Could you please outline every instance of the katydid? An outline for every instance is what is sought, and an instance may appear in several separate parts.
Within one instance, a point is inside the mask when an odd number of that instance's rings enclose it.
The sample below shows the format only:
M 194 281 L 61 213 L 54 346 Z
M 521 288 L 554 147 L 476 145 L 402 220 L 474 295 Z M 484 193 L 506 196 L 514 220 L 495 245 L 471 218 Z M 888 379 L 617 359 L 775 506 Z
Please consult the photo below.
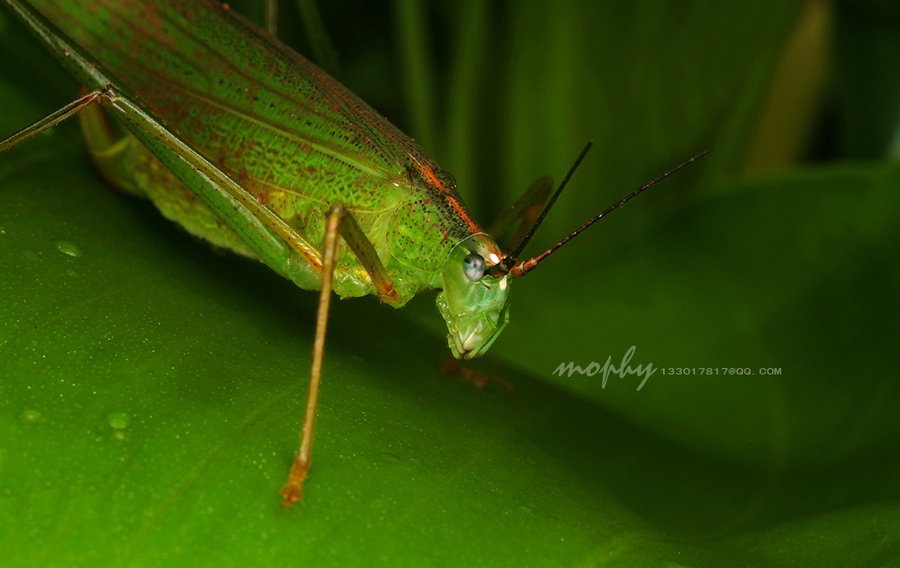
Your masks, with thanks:
M 703 155 L 695 156 L 619 200 L 540 255 L 520 260 L 525 247 L 591 145 L 587 145 L 552 197 L 549 178 L 541 178 L 485 232 L 474 222 L 456 190 L 455 180 L 413 141 L 330 76 L 221 4 L 197 0 L 121 0 L 70 2 L 2 0 L 87 89 L 81 98 L 0 143 L 1 152 L 78 113 L 88 147 L 102 175 L 116 188 L 151 199 L 166 217 L 211 243 L 257 259 L 302 288 L 320 292 L 307 403 L 298 452 L 282 495 L 285 506 L 300 501 L 310 461 L 331 291 L 344 298 L 374 294 L 384 303 L 400 308 L 419 292 L 438 289 L 437 306 L 448 327 L 447 343 L 455 359 L 483 356 L 508 322 L 510 281 L 527 273 L 592 224 L 671 173 Z M 522 226 L 507 249 L 502 249 L 489 234 L 502 235 L 517 222 Z

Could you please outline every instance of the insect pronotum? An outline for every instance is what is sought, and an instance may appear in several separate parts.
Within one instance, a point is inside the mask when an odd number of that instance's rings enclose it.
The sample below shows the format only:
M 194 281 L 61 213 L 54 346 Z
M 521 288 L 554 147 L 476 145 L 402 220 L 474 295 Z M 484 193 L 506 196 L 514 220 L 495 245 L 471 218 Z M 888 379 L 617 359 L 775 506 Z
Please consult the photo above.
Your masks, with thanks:
M 401 307 L 419 292 L 438 289 L 437 306 L 448 327 L 448 345 L 455 359 L 469 359 L 485 353 L 507 323 L 510 280 L 526 275 L 566 243 L 613 210 L 703 154 L 691 158 L 622 198 L 539 255 L 521 260 L 523 250 L 591 145 L 586 146 L 554 194 L 548 177 L 537 181 L 485 231 L 473 220 L 457 192 L 454 179 L 409 138 L 333 78 L 219 3 L 197 0 L 119 0 L 72 2 L 2 0 L 87 89 L 79 99 L 0 143 L 1 152 L 78 113 L 88 148 L 102 175 L 118 189 L 151 199 L 164 215 L 197 236 L 259 260 L 304 289 L 320 291 L 308 397 L 298 453 L 281 495 L 286 506 L 299 501 L 309 467 L 331 292 L 346 298 L 373 294 L 390 306 Z M 521 227 L 505 250 L 490 235 L 501 235 L 518 222 Z

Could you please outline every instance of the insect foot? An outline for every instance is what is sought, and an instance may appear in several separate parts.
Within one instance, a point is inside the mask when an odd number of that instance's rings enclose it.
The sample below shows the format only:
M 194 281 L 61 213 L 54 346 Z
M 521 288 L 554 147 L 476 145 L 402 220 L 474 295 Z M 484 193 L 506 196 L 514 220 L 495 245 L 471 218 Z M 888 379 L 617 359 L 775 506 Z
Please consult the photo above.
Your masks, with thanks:
M 309 467 L 309 461 L 303 462 L 298 458 L 293 464 L 288 481 L 281 490 L 282 502 L 282 506 L 286 508 L 290 508 L 296 503 L 302 500 L 302 487 L 308 473 Z
M 494 385 L 502 388 L 505 392 L 510 393 L 514 391 L 514 385 L 509 381 L 501 377 L 474 370 L 459 364 L 458 360 L 448 355 L 443 360 L 441 366 L 441 371 L 449 375 L 454 375 L 464 381 L 472 384 L 479 389 L 483 389 L 489 385 Z

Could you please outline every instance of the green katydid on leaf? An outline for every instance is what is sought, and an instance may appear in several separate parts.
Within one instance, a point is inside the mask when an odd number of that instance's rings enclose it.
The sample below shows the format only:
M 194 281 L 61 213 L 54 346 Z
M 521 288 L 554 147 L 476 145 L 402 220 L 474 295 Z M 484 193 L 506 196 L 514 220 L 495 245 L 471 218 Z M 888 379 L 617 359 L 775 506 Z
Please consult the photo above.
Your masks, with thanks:
M 662 178 L 640 187 L 538 256 L 520 260 L 521 253 L 588 150 L 587 146 L 552 197 L 548 181 L 534 185 L 491 228 L 501 234 L 516 221 L 524 227 L 505 251 L 473 219 L 457 191 L 455 179 L 411 139 L 326 73 L 219 3 L 198 1 L 66 3 L 7 0 L 6 4 L 88 91 L 78 100 L 0 143 L 4 151 L 74 115 L 79 115 L 91 155 L 106 180 L 116 188 L 151 199 L 165 216 L 211 243 L 257 259 L 302 288 L 321 291 L 307 407 L 298 455 L 282 493 L 286 506 L 300 500 L 310 463 L 331 291 L 342 297 L 375 295 L 385 304 L 400 308 L 419 292 L 438 289 L 437 306 L 448 327 L 448 346 L 456 359 L 469 359 L 485 354 L 508 322 L 510 281 L 526 274 L 582 231 Z

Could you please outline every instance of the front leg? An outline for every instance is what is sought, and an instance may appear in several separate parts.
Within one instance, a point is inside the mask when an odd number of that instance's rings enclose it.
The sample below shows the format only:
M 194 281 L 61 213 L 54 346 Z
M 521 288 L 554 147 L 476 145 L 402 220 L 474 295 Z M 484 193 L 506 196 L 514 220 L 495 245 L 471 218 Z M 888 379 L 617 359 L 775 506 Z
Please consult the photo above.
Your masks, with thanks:
M 472 384 L 479 389 L 483 389 L 489 385 L 495 385 L 503 388 L 505 392 L 510 393 L 514 391 L 514 387 L 513 383 L 501 377 L 480 372 L 463 365 L 451 355 L 447 354 L 444 359 L 441 366 L 441 370 L 448 375 L 453 375 L 464 381 Z
M 334 204 L 328 213 L 322 255 L 322 285 L 320 293 L 307 402 L 298 452 L 292 466 L 288 481 L 281 490 L 284 506 L 289 507 L 302 499 L 302 488 L 309 471 L 324 353 L 325 340 L 336 259 L 339 244 L 338 235 L 342 236 L 370 275 L 379 298 L 385 303 L 394 303 L 397 297 L 393 283 L 373 247 L 350 212 L 340 204 Z

